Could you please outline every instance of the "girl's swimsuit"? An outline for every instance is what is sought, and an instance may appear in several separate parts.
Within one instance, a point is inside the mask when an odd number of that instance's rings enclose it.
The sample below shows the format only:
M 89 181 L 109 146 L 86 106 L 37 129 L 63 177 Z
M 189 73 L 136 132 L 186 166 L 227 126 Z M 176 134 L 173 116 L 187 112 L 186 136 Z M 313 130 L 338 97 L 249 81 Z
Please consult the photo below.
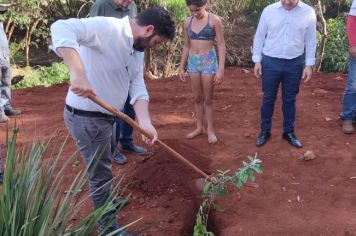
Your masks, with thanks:
M 205 54 L 195 54 L 189 53 L 187 69 L 187 73 L 196 73 L 211 74 L 215 74 L 218 68 L 218 64 L 215 50 L 212 48 Z M 196 33 L 191 29 L 193 17 L 191 17 L 188 28 L 188 35 L 191 40 L 214 40 L 216 35 L 214 29 L 209 25 L 210 17 L 210 12 L 208 16 L 208 21 L 204 28 L 198 33 Z

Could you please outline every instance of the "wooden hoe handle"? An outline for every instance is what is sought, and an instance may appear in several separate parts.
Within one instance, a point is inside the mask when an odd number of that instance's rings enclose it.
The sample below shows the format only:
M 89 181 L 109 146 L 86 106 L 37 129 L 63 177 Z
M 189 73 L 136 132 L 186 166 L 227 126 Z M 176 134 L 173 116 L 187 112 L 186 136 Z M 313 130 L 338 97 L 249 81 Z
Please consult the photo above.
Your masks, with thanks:
M 152 138 L 152 135 L 142 128 L 133 120 L 130 117 L 119 111 L 101 99 L 96 96 L 92 94 L 87 97 L 90 99 L 94 102 L 100 106 L 126 122 L 135 129 L 139 131 L 142 134 L 148 137 Z M 201 175 L 205 178 L 208 178 L 209 180 L 216 181 L 214 178 L 210 178 L 207 174 L 190 162 L 177 152 L 162 141 L 158 139 L 156 142 L 162 147 L 170 153 L 178 160 Z

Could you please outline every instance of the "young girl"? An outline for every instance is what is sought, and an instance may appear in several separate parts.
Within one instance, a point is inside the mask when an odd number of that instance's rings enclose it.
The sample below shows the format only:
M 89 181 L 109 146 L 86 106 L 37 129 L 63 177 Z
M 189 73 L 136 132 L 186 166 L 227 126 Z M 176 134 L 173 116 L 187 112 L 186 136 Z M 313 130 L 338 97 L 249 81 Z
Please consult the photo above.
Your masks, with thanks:
M 197 122 L 197 128 L 185 137 L 189 139 L 193 138 L 204 133 L 203 115 L 205 110 L 207 125 L 208 142 L 212 144 L 217 143 L 217 138 L 214 131 L 213 120 L 213 90 L 215 84 L 220 84 L 224 76 L 224 69 L 226 49 L 223 34 L 223 27 L 220 18 L 206 10 L 207 0 L 186 0 L 186 3 L 192 14 L 184 23 L 184 45 L 180 68 L 180 80 L 185 81 L 184 75 L 186 62 L 187 64 L 187 71 L 190 78 L 195 101 L 195 110 Z M 214 48 L 214 42 L 216 38 L 217 43 L 219 64 Z

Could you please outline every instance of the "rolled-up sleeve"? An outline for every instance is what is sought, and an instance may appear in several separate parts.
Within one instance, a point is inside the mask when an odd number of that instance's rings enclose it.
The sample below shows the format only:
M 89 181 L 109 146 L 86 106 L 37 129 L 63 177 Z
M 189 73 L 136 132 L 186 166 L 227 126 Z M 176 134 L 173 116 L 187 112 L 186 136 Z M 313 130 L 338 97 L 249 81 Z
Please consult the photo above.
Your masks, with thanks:
M 135 64 L 134 69 L 132 69 L 132 73 L 130 85 L 129 90 L 129 94 L 131 98 L 130 103 L 131 104 L 133 105 L 137 100 L 144 100 L 149 101 L 149 96 L 144 82 L 143 71 L 144 58 L 144 54 L 140 52 L 135 52 L 135 60 L 134 58 Z
M 77 19 L 59 20 L 52 24 L 51 27 L 52 49 L 59 57 L 60 55 L 57 49 L 62 47 L 73 48 L 79 52 L 80 45 L 82 45 L 93 48 L 98 48 L 98 49 L 104 45 L 110 37 L 111 28 L 107 21 L 104 17 L 95 17 L 93 18 Z

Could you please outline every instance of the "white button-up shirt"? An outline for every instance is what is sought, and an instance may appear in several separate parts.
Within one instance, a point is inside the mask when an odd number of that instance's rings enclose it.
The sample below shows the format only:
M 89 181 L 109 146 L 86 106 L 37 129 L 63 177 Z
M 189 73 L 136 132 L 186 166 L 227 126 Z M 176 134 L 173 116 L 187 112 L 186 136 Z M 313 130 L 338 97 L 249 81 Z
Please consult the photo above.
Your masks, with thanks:
M 253 55 L 252 60 L 256 63 L 262 61 L 262 55 L 266 55 L 271 57 L 283 59 L 292 59 L 302 55 L 305 51 L 305 63 L 307 66 L 311 66 L 315 64 L 315 55 L 317 42 L 316 33 L 316 17 L 314 9 L 303 2 L 299 1 L 296 7 L 291 10 L 286 10 L 280 1 L 266 7 L 263 11 L 255 35 L 253 45 Z
M 356 0 L 353 0 L 352 3 L 350 10 L 349 15 L 356 16 Z
M 129 92 L 131 99 L 130 103 L 134 104 L 136 100 L 148 100 L 149 99 L 143 77 L 143 53 L 133 50 L 133 37 L 128 17 L 120 19 L 109 17 L 91 17 L 93 18 L 78 19 L 60 20 L 54 23 L 51 27 L 51 33 L 53 46 L 53 50 L 58 54 L 57 49 L 61 47 L 68 47 L 77 50 L 79 54 L 84 67 L 87 78 L 90 84 L 97 96 L 110 104 L 118 110 L 122 110 Z M 78 96 L 69 90 L 66 99 L 66 103 L 75 108 L 88 111 L 98 111 L 109 114 L 110 113 L 93 102 L 89 99 Z

